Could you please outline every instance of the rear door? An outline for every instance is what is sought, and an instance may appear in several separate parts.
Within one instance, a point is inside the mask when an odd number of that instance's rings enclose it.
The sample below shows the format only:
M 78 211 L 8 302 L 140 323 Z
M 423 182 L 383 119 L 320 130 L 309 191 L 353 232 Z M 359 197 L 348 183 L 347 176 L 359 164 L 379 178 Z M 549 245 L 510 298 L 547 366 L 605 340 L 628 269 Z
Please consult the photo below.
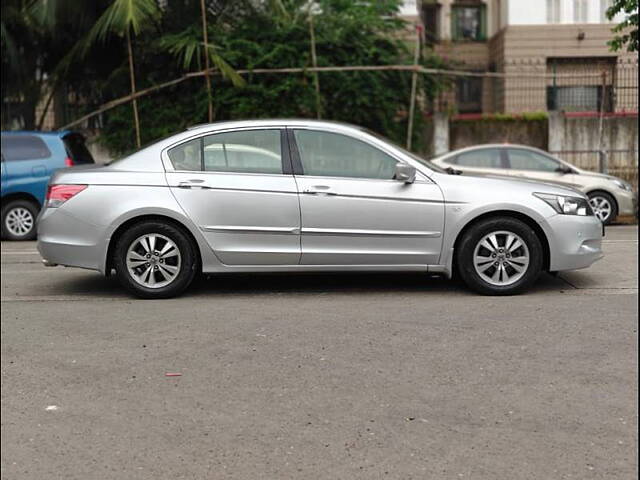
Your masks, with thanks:
M 278 128 L 258 128 L 222 132 L 194 138 L 168 150 L 167 155 L 174 170 L 166 173 L 168 184 L 183 209 L 197 225 L 222 263 L 230 265 L 298 265 L 300 257 L 300 213 L 296 183 L 291 171 L 288 147 L 284 131 Z
M 428 178 L 419 174 L 415 182 L 408 184 L 393 179 L 395 167 L 399 160 L 365 141 L 342 134 L 314 129 L 295 128 L 290 138 L 294 147 L 292 153 L 300 162 L 302 174 L 295 176 L 299 187 L 302 220 L 301 241 L 302 252 L 301 265 L 418 265 L 437 264 L 440 256 L 444 223 L 444 203 L 441 189 Z
M 14 192 L 25 192 L 34 196 L 42 204 L 44 200 L 47 185 L 50 173 L 47 168 L 47 162 L 52 158 L 52 153 L 44 141 L 36 135 L 16 134 L 3 134 L 1 138 L 1 145 L 6 177 L 3 187 L 7 189 L 2 194 Z

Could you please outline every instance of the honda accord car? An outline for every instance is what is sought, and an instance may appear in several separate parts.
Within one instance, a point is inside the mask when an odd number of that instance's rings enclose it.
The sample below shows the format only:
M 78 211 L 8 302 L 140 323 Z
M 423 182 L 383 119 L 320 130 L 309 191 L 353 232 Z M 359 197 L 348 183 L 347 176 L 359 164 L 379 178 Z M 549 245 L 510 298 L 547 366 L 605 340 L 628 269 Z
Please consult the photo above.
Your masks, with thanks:
M 360 127 L 331 122 L 300 120 L 259 120 L 216 123 L 198 126 L 160 141 L 107 166 L 77 167 L 57 172 L 50 181 L 45 205 L 38 219 L 38 248 L 46 266 L 62 265 L 85 268 L 116 276 L 124 288 L 142 298 L 164 298 L 178 295 L 188 287 L 198 273 L 243 272 L 418 271 L 459 276 L 471 289 L 483 294 L 500 295 L 517 293 L 531 286 L 542 272 L 586 268 L 601 257 L 602 223 L 594 215 L 587 197 L 575 189 L 530 181 L 466 174 L 442 169 Z
M 464 172 L 523 177 L 539 181 L 556 183 L 577 189 L 587 195 L 595 215 L 606 225 L 615 221 L 618 215 L 637 215 L 637 195 L 629 182 L 613 176 L 584 170 L 572 165 L 541 150 L 527 146 L 503 144 L 499 145 L 479 145 L 450 152 L 430 160 L 442 168 L 451 167 Z

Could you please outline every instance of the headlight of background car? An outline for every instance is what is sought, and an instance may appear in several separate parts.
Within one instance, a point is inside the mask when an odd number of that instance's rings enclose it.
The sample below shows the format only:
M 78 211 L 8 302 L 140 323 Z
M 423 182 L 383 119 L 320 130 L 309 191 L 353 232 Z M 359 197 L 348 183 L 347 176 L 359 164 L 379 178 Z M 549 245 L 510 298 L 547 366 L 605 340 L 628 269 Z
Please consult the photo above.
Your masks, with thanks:
M 631 191 L 632 191 L 632 185 L 629 183 L 625 181 L 617 179 L 616 179 L 612 181 L 616 186 L 624 190 Z
M 552 194 L 538 193 L 534 193 L 534 195 L 544 201 L 560 214 L 575 215 L 584 216 L 593 215 L 593 211 L 591 209 L 587 199 L 580 197 L 567 196 Z

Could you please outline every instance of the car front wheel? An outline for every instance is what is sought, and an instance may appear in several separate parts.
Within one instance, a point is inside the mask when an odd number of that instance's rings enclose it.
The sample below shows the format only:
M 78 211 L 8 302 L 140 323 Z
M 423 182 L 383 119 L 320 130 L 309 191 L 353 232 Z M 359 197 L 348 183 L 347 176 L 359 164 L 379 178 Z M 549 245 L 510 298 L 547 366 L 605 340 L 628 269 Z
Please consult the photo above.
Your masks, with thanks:
M 197 254 L 189 238 L 181 229 L 169 224 L 155 221 L 148 221 L 136 225 L 124 232 L 117 241 L 114 252 L 113 262 L 118 280 L 129 291 L 140 298 L 168 298 L 178 295 L 192 283 L 198 268 Z
M 474 225 L 464 233 L 460 241 L 457 259 L 457 268 L 462 279 L 472 289 L 485 295 L 508 295 L 517 293 L 531 286 L 537 279 L 542 269 L 543 261 L 543 253 L 541 243 L 534 231 L 526 223 L 514 218 L 505 217 L 483 220 Z
M 2 208 L 2 237 L 11 240 L 32 240 L 36 238 L 36 219 L 38 212 L 38 207 L 33 202 L 26 200 L 15 200 L 10 202 Z
M 609 194 L 605 192 L 593 192 L 588 194 L 590 204 L 596 216 L 601 220 L 603 224 L 608 225 L 616 219 L 618 212 L 616 203 L 613 197 Z

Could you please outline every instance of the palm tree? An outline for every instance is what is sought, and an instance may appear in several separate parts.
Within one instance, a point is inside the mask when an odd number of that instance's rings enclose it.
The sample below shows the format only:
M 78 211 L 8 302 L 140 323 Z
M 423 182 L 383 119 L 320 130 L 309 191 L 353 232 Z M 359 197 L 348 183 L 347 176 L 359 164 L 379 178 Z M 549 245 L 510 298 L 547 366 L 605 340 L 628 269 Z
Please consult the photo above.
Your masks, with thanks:
M 166 35 L 160 39 L 159 44 L 178 60 L 185 70 L 190 70 L 195 66 L 198 70 L 202 69 L 201 61 L 204 60 L 204 74 L 209 104 L 208 113 L 209 122 L 213 121 L 213 106 L 211 84 L 209 73 L 210 64 L 214 65 L 224 77 L 229 79 L 235 86 L 243 86 L 245 81 L 225 60 L 218 52 L 216 45 L 209 43 L 206 31 L 206 20 L 202 20 L 203 33 L 198 31 L 198 27 L 192 26 L 179 33 Z
M 112 4 L 108 7 L 92 28 L 83 43 L 85 53 L 92 44 L 97 41 L 104 42 L 111 34 L 126 38 L 130 79 L 131 96 L 136 94 L 136 86 L 132 39 L 158 20 L 161 13 L 155 0 L 113 0 Z M 136 144 L 139 149 L 141 145 L 140 127 L 137 101 L 135 96 L 132 101 L 136 134 Z

